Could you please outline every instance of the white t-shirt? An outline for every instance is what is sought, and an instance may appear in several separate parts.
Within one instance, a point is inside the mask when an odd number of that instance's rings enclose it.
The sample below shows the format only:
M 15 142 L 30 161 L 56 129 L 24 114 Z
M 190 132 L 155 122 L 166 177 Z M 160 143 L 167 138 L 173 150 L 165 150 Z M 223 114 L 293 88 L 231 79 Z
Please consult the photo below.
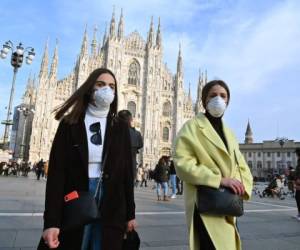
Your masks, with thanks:
M 88 158 L 89 167 L 88 171 L 89 175 L 89 178 L 95 178 L 99 177 L 101 173 L 100 169 L 102 160 L 102 156 L 106 127 L 107 117 L 97 117 L 93 112 L 93 114 L 87 110 L 85 118 L 85 125 L 87 134 L 88 148 Z M 102 140 L 102 144 L 100 145 L 96 145 L 91 142 L 91 137 L 96 133 L 89 130 L 91 124 L 98 123 L 96 122 L 100 122 L 101 134 Z

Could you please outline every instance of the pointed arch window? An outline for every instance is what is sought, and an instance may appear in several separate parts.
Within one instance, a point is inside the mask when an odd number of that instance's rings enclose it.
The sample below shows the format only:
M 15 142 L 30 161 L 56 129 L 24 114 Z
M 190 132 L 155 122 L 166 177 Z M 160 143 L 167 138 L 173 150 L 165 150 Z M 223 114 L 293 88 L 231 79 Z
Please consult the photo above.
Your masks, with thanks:
M 130 101 L 129 103 L 128 101 L 127 108 L 131 113 L 133 117 L 136 117 L 136 103 L 132 101 Z
M 163 116 L 167 117 L 171 116 L 171 106 L 170 102 L 165 102 L 163 105 Z
M 135 60 L 130 64 L 129 68 L 128 77 L 128 84 L 131 85 L 139 85 L 140 83 L 140 67 L 139 63 Z
M 169 128 L 168 127 L 164 127 L 163 130 L 163 141 L 167 142 L 168 140 L 169 142 Z

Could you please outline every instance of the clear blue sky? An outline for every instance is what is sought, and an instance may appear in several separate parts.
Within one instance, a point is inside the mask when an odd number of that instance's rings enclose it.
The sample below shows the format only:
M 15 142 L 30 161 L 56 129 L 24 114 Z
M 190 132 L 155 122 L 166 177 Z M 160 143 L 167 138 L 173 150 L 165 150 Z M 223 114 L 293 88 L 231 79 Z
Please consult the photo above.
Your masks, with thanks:
M 56 37 L 59 41 L 59 79 L 65 76 L 72 70 L 81 45 L 84 28 L 87 23 L 90 42 L 94 25 L 98 25 L 98 38 L 101 39 L 106 25 L 110 20 L 114 5 L 118 22 L 121 7 L 124 12 L 126 35 L 136 30 L 145 38 L 153 15 L 156 27 L 159 16 L 161 20 L 163 44 L 164 48 L 164 60 L 170 69 L 175 72 L 179 41 L 182 45 L 186 90 L 190 81 L 194 99 L 196 95 L 197 83 L 199 68 L 208 70 L 208 79 L 223 79 L 230 85 L 232 98 L 224 119 L 235 132 L 239 140 L 243 141 L 248 118 L 250 119 L 255 141 L 271 140 L 278 136 L 283 136 L 300 141 L 300 119 L 299 115 L 300 103 L 300 83 L 299 79 L 300 67 L 300 1 L 294 0 L 237 1 L 229 0 L 155 0 L 141 1 L 135 0 L 121 1 L 77 0 L 57 0 L 47 1 L 29 0 L 25 2 L 14 0 L 2 0 L 0 20 L 1 25 L 0 46 L 9 39 L 16 44 L 20 41 L 26 46 L 33 46 L 38 54 L 31 66 L 23 65 L 17 76 L 14 105 L 19 104 L 30 72 L 38 75 L 42 55 L 47 38 L 49 38 L 50 59 L 52 58 Z M 5 119 L 13 72 L 8 57 L 5 61 L 0 58 L 0 120 Z M 1 137 L 3 134 L 3 124 L 0 129 Z

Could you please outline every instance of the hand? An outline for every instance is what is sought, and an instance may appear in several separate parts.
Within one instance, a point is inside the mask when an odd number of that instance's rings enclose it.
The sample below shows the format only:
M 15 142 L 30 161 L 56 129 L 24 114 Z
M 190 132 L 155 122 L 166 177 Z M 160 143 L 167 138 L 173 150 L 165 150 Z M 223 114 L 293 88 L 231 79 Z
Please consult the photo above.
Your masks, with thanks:
M 242 195 L 245 193 L 245 188 L 244 186 L 239 180 L 231 178 L 222 178 L 221 181 L 221 186 L 227 187 L 231 189 L 235 194 Z
M 135 219 L 128 221 L 127 224 L 127 232 L 129 232 L 136 229 L 137 228 L 137 224 Z
M 60 243 L 58 239 L 58 236 L 60 232 L 60 229 L 58 228 L 49 228 L 45 230 L 44 231 L 42 235 L 43 239 L 44 239 L 45 243 L 50 249 L 58 247 Z

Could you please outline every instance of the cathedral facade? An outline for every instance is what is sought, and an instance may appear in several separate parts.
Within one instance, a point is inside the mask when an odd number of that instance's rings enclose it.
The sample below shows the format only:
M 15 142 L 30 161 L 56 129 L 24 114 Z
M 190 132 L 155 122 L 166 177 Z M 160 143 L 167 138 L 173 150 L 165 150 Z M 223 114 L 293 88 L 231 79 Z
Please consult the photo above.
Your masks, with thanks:
M 124 35 L 124 21 L 122 11 L 117 26 L 114 12 L 108 30 L 101 41 L 97 41 L 97 29 L 95 28 L 92 40 L 89 42 L 87 29 L 85 29 L 81 49 L 73 70 L 63 79 L 57 79 L 58 61 L 59 61 L 57 43 L 49 70 L 48 43 L 46 44 L 39 75 L 37 80 L 38 84 L 36 88 L 30 95 L 34 101 L 35 111 L 32 123 L 32 130 L 29 145 L 29 161 L 35 162 L 42 158 L 47 161 L 58 123 L 54 118 L 53 109 L 64 102 L 87 78 L 92 71 L 99 67 L 107 67 L 115 73 L 118 85 L 119 110 L 124 109 L 130 110 L 133 115 L 136 128 L 141 131 L 144 141 L 144 147 L 140 150 L 139 162 L 146 163 L 153 168 L 161 155 L 169 155 L 172 150 L 172 143 L 178 131 L 186 121 L 202 110 L 201 100 L 201 91 L 207 80 L 200 72 L 199 74 L 197 100 L 193 103 L 190 90 L 187 94 L 184 89 L 183 60 L 180 45 L 177 62 L 177 70 L 175 74 L 171 72 L 163 61 L 163 47 L 160 20 L 155 31 L 152 18 L 146 40 L 136 31 L 131 33 L 127 36 Z

